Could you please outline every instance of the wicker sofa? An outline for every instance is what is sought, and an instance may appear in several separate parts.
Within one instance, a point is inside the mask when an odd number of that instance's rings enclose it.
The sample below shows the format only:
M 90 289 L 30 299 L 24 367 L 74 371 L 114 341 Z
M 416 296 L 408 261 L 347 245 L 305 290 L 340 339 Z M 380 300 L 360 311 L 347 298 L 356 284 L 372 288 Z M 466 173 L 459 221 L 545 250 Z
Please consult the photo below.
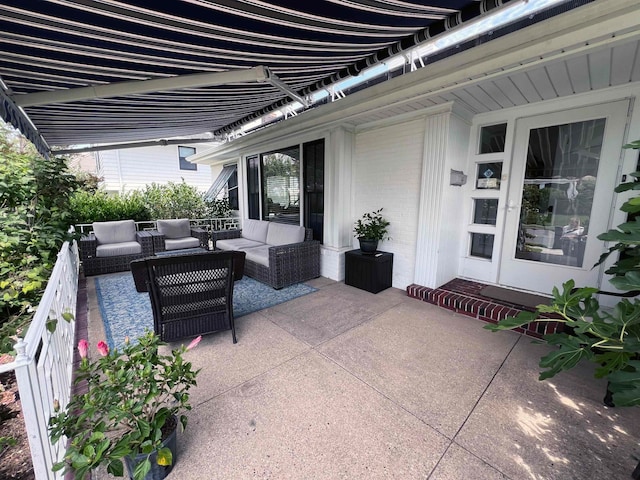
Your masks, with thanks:
M 153 236 L 148 232 L 137 232 L 133 219 L 124 221 L 96 222 L 92 224 L 93 231 L 89 234 L 82 237 L 79 242 L 80 254 L 84 272 L 86 276 L 110 273 L 129 270 L 131 261 L 153 255 L 154 253 Z
M 303 227 L 272 222 L 255 220 L 243 220 L 243 230 L 212 231 L 212 239 L 216 250 L 233 250 L 244 251 L 246 254 L 244 274 L 277 289 L 320 276 L 320 242 L 312 239 L 312 230 Z

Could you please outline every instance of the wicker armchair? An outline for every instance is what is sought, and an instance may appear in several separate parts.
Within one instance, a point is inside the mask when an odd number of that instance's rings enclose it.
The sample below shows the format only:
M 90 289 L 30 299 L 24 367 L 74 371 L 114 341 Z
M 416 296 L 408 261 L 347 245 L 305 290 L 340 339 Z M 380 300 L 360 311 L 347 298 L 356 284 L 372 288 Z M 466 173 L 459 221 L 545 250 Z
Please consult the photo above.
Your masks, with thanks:
M 131 220 L 124 221 L 98 222 L 93 223 L 93 232 L 82 237 L 79 242 L 80 256 L 85 276 L 111 273 L 129 270 L 131 261 L 153 255 L 154 249 L 152 234 L 145 232 L 135 232 L 135 223 Z
M 156 252 L 195 248 L 200 247 L 208 250 L 209 246 L 209 234 L 207 230 L 197 227 L 191 227 L 188 219 L 183 219 L 157 220 L 157 230 L 150 231 L 154 239 L 154 251 Z
M 238 254 L 243 256 L 241 252 L 208 252 L 193 254 L 146 258 L 132 262 L 131 268 L 135 277 L 142 271 L 150 297 L 154 319 L 154 331 L 164 342 L 231 329 L 233 342 L 237 343 L 233 313 L 234 265 L 238 264 Z

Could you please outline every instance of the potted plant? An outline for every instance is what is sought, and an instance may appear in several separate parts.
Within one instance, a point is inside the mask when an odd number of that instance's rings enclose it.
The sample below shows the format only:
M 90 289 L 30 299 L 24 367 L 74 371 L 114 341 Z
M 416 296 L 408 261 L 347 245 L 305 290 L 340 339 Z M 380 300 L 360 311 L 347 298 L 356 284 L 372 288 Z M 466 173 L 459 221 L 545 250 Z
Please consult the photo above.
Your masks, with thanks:
M 388 227 L 391 223 L 382 217 L 381 213 L 383 209 L 381 208 L 377 210 L 369 213 L 365 213 L 354 225 L 354 232 L 360 243 L 360 250 L 364 253 L 376 253 L 378 242 L 389 238 L 388 235 Z
M 189 402 L 189 389 L 196 384 L 197 371 L 183 357 L 184 353 L 197 345 L 201 337 L 195 339 L 188 345 L 172 350 L 170 354 L 162 354 L 158 349 L 163 344 L 153 332 L 148 331 L 134 343 L 127 340 L 121 351 L 117 349 L 110 351 L 105 342 L 99 342 L 97 348 L 100 355 L 96 360 L 89 360 L 87 340 L 80 340 L 78 348 L 81 359 L 76 381 L 85 390 L 73 395 L 66 409 L 62 412 L 58 407 L 49 424 L 51 438 L 54 443 L 65 437 L 69 440 L 64 460 L 54 465 L 54 470 L 73 471 L 75 480 L 86 479 L 90 471 L 105 464 L 109 473 L 120 478 L 124 473 L 123 460 L 128 466 L 130 477 L 136 480 L 165 478 L 175 462 L 175 432 L 179 423 L 185 428 L 188 420 L 184 412 L 191 409 Z
M 621 210 L 629 214 L 628 220 L 616 228 L 599 235 L 598 239 L 617 243 L 603 254 L 596 265 L 600 265 L 611 253 L 618 252 L 620 257 L 605 273 L 612 275 L 611 284 L 625 293 L 602 292 L 596 288 L 576 288 L 573 279 L 564 283 L 561 290 L 554 286 L 552 305 L 538 305 L 535 312 L 523 312 L 515 317 L 508 317 L 494 325 L 488 325 L 484 328 L 494 331 L 517 328 L 533 321 L 562 322 L 567 327 L 564 332 L 546 335 L 542 338 L 548 343 L 560 347 L 541 359 L 540 367 L 547 369 L 540 374 L 540 380 L 551 378 L 559 372 L 573 368 L 582 359 L 593 361 L 599 365 L 595 372 L 595 377 L 608 379 L 607 394 L 603 402 L 610 406 L 640 406 L 640 301 L 637 297 L 640 292 L 640 194 L 623 203 Z M 640 172 L 631 173 L 634 181 L 621 184 L 614 190 L 619 193 L 631 190 L 640 191 Z M 613 308 L 601 309 L 595 294 L 615 295 L 621 298 Z M 640 149 L 640 140 L 624 146 L 628 148 Z M 640 465 L 634 478 L 640 478 Z M 548 318 L 538 318 L 541 313 Z

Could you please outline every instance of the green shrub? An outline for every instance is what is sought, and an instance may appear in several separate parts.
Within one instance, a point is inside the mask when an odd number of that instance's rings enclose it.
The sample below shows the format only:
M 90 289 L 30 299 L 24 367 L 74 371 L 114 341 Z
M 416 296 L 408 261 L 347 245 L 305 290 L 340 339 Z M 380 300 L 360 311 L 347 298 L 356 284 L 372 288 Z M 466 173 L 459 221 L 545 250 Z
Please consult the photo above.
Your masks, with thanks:
M 150 220 L 151 216 L 143 196 L 140 192 L 136 191 L 124 194 L 115 195 L 109 194 L 103 190 L 99 190 L 92 192 L 82 190 L 76 192 L 71 198 L 70 205 L 76 223 L 90 223 L 94 222 L 132 219 L 135 221 L 143 221 Z
M 186 184 L 183 179 L 181 183 L 168 182 L 167 184 L 161 185 L 154 183 L 147 185 L 142 195 L 153 219 L 190 218 L 204 218 L 209 216 L 210 210 L 207 205 L 202 194 L 196 187 Z

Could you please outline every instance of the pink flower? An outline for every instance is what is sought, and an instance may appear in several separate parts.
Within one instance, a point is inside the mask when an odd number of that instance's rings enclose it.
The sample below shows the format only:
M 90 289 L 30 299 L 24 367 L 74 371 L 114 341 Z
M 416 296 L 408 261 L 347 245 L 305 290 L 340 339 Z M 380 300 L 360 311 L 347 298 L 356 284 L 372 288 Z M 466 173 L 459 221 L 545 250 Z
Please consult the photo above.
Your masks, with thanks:
M 190 350 L 194 348 L 198 345 L 202 338 L 202 336 L 197 336 L 199 337 L 194 338 L 187 347 L 186 350 Z
M 99 352 L 102 356 L 107 356 L 109 353 L 109 348 L 107 344 L 103 341 L 99 341 L 97 345 L 97 348 Z
M 85 339 L 81 339 L 78 343 L 78 349 L 80 357 L 83 359 L 87 358 L 89 345 L 88 346 L 88 341 Z

